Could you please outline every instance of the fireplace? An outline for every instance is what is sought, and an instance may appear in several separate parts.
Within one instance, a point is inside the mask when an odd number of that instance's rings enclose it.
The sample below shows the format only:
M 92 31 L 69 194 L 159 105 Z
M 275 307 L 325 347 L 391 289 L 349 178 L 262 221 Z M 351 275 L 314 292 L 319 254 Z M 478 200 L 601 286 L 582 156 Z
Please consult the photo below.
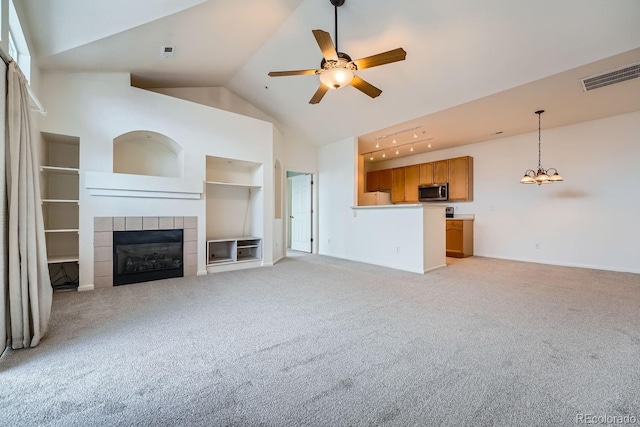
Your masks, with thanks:
M 178 229 L 166 230 L 115 231 L 113 231 L 113 285 L 115 286 L 161 279 L 180 277 L 184 277 L 183 252 L 183 229 Z

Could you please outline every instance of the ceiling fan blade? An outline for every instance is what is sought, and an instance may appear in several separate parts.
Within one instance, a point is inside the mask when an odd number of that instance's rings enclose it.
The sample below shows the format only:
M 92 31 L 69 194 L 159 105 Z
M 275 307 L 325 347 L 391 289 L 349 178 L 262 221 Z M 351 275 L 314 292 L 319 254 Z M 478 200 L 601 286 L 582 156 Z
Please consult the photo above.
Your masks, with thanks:
M 393 50 L 382 53 L 352 61 L 357 67 L 360 70 L 373 67 L 395 62 L 405 60 L 406 56 L 406 51 L 402 48 L 398 48 Z
M 381 90 L 355 75 L 353 79 L 350 83 L 350 85 L 361 91 L 372 98 L 379 96 L 383 92 Z
M 328 87 L 321 83 L 319 87 L 309 102 L 311 104 L 316 104 L 320 102 L 325 94 L 329 89 Z
M 307 70 L 303 70 L 281 71 L 274 71 L 267 73 L 271 77 L 287 76 L 300 75 L 305 75 L 316 74 L 317 70 L 311 69 Z
M 323 57 L 328 61 L 338 61 L 338 56 L 336 50 L 329 33 L 322 30 L 317 29 L 312 31 L 317 42 L 322 52 Z

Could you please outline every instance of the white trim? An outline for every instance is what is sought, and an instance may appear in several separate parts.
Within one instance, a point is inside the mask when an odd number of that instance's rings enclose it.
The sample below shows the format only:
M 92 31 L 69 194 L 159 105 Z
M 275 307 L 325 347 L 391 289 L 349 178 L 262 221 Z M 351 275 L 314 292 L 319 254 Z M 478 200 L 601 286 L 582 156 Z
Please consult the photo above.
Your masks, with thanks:
M 89 291 L 93 291 L 94 289 L 94 284 L 88 284 L 84 285 L 80 285 L 77 289 L 78 292 Z

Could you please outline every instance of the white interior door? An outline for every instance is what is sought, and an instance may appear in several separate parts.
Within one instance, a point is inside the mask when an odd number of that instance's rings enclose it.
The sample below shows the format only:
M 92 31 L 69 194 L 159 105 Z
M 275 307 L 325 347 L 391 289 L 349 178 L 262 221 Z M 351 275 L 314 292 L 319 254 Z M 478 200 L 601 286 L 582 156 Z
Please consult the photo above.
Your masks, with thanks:
M 299 251 L 311 252 L 311 236 L 312 230 L 311 226 L 312 216 L 312 194 L 311 190 L 312 184 L 312 177 L 309 173 L 305 175 L 299 175 L 289 178 L 291 183 L 291 210 L 290 215 L 291 245 L 291 249 Z

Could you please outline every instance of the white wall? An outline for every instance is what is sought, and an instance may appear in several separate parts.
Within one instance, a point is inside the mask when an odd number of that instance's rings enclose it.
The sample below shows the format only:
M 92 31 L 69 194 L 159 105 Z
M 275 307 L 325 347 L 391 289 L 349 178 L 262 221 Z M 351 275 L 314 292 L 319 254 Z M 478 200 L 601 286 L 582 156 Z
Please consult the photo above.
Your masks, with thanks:
M 637 244 L 640 240 L 640 224 L 635 218 L 640 210 L 640 168 L 637 163 L 640 158 L 640 112 L 627 114 L 559 128 L 542 130 L 542 165 L 547 168 L 556 167 L 564 178 L 564 182 L 543 186 L 519 184 L 519 180 L 527 169 L 537 167 L 537 133 L 511 137 L 388 161 L 379 168 L 399 166 L 467 155 L 474 157 L 474 202 L 452 203 L 458 214 L 475 214 L 475 254 L 481 256 L 640 273 Z M 321 227 L 320 231 L 321 253 L 347 258 L 347 247 L 355 246 L 346 239 L 347 235 L 349 207 L 353 202 L 355 172 L 352 141 L 343 140 L 319 149 L 319 160 L 322 189 L 320 193 Z M 535 249 L 535 243 L 540 243 L 540 249 Z
M 353 212 L 351 206 L 355 205 L 355 195 L 354 182 L 357 172 L 357 140 L 353 138 L 348 138 L 334 143 L 319 147 L 318 152 L 318 184 L 319 234 L 318 249 L 319 253 L 344 258 L 359 258 L 356 250 L 354 255 L 354 245 L 359 243 L 349 241 L 349 229 L 352 225 Z
M 186 200 L 99 196 L 91 196 L 85 186 L 86 171 L 112 172 L 113 138 L 132 130 L 145 129 L 163 134 L 182 145 L 185 165 L 184 182 L 202 187 L 205 179 L 205 156 L 217 156 L 265 164 L 262 183 L 264 222 L 261 228 L 264 245 L 263 255 L 265 264 L 272 263 L 273 211 L 273 128 L 270 123 L 131 87 L 128 74 L 42 74 L 42 100 L 50 114 L 41 120 L 41 131 L 65 135 L 78 136 L 80 140 L 80 286 L 91 284 L 93 280 L 93 218 L 97 216 L 198 216 L 199 273 L 205 271 L 205 200 Z

